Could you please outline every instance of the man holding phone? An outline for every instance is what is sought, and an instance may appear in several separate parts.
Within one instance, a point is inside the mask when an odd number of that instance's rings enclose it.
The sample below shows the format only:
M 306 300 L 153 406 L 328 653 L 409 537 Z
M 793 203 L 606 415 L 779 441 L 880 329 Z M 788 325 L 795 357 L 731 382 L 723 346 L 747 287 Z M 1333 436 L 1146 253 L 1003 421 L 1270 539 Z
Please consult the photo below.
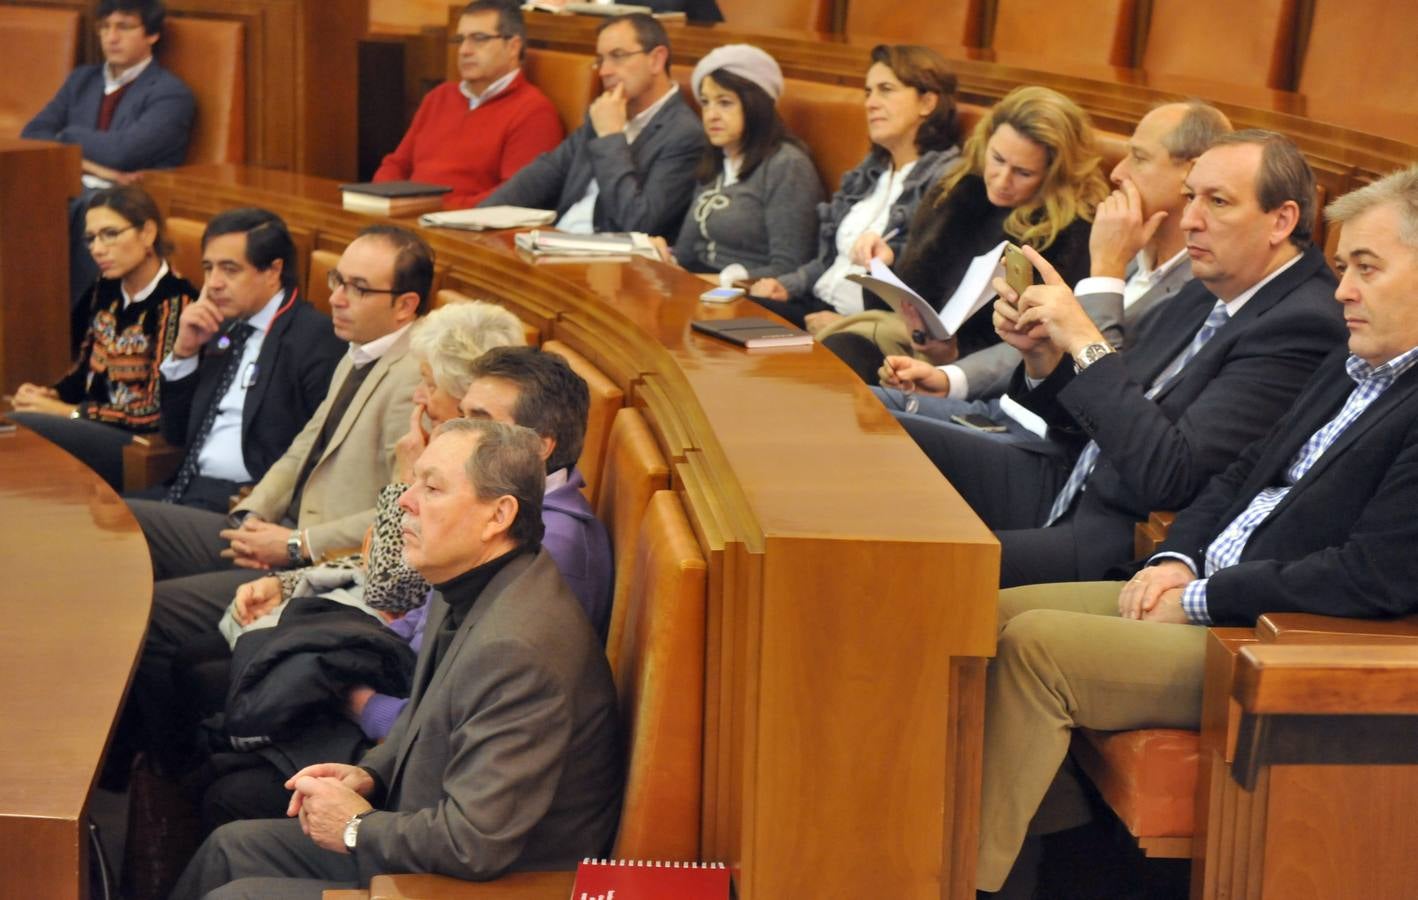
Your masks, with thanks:
M 1024 356 L 1008 395 L 1048 424 L 1048 441 L 1060 450 L 1052 457 L 956 428 L 915 435 L 930 457 L 1002 541 L 1002 586 L 1099 578 L 1131 557 L 1133 524 L 1155 510 L 1181 508 L 1283 414 L 1321 359 L 1342 341 L 1345 327 L 1331 298 L 1334 279 L 1310 236 L 1316 205 L 1313 173 L 1293 142 L 1277 133 L 1251 130 L 1224 136 L 1199 158 L 1184 181 L 1187 202 L 1180 219 L 1195 280 L 1144 320 L 1132 344 L 1121 354 L 1111 345 L 1052 267 L 1029 249 L 1024 250 L 1044 280 L 1019 295 L 998 279 L 995 329 Z
M 234 494 L 259 480 L 290 444 L 323 399 L 345 345 L 333 332 L 330 320 L 298 296 L 298 274 L 295 246 L 282 218 L 264 209 L 248 208 L 221 212 L 209 222 L 202 239 L 204 283 L 200 297 L 183 311 L 172 352 L 161 366 L 162 434 L 170 445 L 186 447 L 187 453 L 172 478 L 163 485 L 134 495 L 225 513 Z

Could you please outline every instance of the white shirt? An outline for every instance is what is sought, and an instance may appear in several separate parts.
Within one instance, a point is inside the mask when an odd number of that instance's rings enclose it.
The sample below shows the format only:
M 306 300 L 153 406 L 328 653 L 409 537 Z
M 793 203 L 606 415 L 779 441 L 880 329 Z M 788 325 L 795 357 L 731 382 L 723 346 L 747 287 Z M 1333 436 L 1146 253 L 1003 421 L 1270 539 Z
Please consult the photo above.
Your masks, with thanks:
M 364 344 L 350 343 L 349 354 L 352 364 L 359 367 L 378 360 L 385 354 L 414 323 L 412 322 L 382 337 Z
M 479 94 L 474 94 L 466 81 L 460 82 L 459 88 L 461 93 L 469 100 L 469 110 L 474 110 L 508 89 L 519 72 L 518 68 L 513 68 L 512 70 L 494 81 Z
M 1102 293 L 1122 293 L 1124 310 L 1129 308 L 1158 282 L 1174 269 L 1188 254 L 1184 248 L 1157 268 L 1152 268 L 1152 260 L 1145 247 L 1136 254 L 1133 274 L 1126 280 L 1108 276 L 1090 276 L 1079 281 L 1074 290 L 1075 295 Z
M 198 475 L 205 477 L 245 484 L 254 480 L 245 464 L 241 435 L 245 401 L 248 390 L 260 375 L 256 365 L 265 336 L 285 296 L 285 290 L 280 290 L 256 313 L 245 322 L 254 329 L 243 346 L 236 377 L 217 403 L 217 414 L 207 438 L 200 449 L 198 459 Z M 197 370 L 199 363 L 198 357 L 176 358 L 170 354 L 160 365 L 161 374 L 169 381 L 176 381 L 189 376 Z
M 153 279 L 142 288 L 134 294 L 130 295 L 120 281 L 120 290 L 123 301 L 123 307 L 125 311 L 131 304 L 146 300 L 155 290 L 159 281 L 170 271 L 167 263 L 163 261 Z
M 117 76 L 113 76 L 110 64 L 105 64 L 102 69 L 104 78 L 105 86 L 104 92 L 106 96 L 113 93 L 122 87 L 136 80 L 153 61 L 153 57 L 151 55 L 142 61 L 133 65 Z
M 594 232 L 594 209 L 599 190 L 598 182 L 593 175 L 584 195 L 566 210 L 554 226 L 558 230 L 569 233 L 589 234 Z M 679 90 L 678 85 L 672 85 L 665 95 L 628 121 L 623 132 L 628 144 L 633 144 L 639 135 L 654 116 Z
M 900 197 L 907 177 L 916 164 L 915 159 L 900 168 L 882 172 L 870 193 L 852 206 L 842 218 L 835 236 L 836 255 L 832 264 L 813 285 L 813 295 L 832 306 L 840 314 L 845 316 L 863 312 L 864 304 L 861 286 L 845 278 L 850 274 L 864 274 L 867 269 L 852 262 L 850 256 L 854 244 L 861 235 L 869 231 L 883 234 L 893 206 Z

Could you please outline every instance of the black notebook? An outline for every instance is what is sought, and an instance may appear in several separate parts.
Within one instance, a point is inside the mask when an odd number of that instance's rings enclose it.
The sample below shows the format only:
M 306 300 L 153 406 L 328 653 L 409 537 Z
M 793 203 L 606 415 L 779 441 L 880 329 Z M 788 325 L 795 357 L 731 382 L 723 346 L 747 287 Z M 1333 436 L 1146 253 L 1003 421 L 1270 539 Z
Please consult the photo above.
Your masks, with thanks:
M 700 320 L 691 322 L 692 329 L 750 349 L 781 347 L 807 346 L 813 344 L 813 338 L 808 332 L 790 325 L 785 325 L 760 317 L 746 317 L 730 319 Z

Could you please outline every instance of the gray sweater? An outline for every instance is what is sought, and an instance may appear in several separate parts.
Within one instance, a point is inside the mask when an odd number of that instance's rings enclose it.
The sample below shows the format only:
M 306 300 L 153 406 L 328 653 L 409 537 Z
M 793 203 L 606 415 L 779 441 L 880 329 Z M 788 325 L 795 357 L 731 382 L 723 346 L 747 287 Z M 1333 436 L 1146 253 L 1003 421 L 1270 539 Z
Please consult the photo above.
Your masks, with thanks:
M 799 147 L 786 142 L 747 177 L 724 189 L 720 175 L 711 183 L 698 185 L 673 248 L 676 260 L 690 271 L 715 272 L 737 262 L 747 269 L 749 279 L 774 277 L 794 270 L 812 258 L 816 248 L 817 204 L 822 198 L 821 183 L 813 163 Z

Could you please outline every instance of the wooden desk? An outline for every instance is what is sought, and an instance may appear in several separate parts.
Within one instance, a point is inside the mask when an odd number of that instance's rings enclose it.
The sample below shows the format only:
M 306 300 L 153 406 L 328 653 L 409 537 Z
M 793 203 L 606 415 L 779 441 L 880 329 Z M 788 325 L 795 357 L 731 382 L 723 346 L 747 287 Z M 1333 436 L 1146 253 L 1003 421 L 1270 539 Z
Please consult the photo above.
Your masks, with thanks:
M 49 385 L 69 367 L 69 286 L 68 257 L 69 234 L 67 199 L 79 189 L 81 155 L 78 147 L 46 142 L 0 138 L 0 389 L 9 394 L 25 381 Z
M 508 236 L 425 230 L 437 254 L 440 287 L 499 301 L 600 367 L 644 413 L 673 466 L 673 478 L 709 564 L 709 642 L 706 678 L 705 787 L 700 857 L 731 862 L 745 900 L 802 896 L 973 897 L 984 659 L 994 652 L 999 547 L 993 537 L 863 385 L 825 349 L 750 353 L 690 331 L 692 319 L 753 313 L 746 300 L 726 309 L 699 303 L 704 282 L 678 269 L 643 259 L 622 263 L 534 263 L 513 251 Z M 311 236 L 314 247 L 339 251 L 370 218 L 342 211 L 332 182 L 232 167 L 201 167 L 154 174 L 145 182 L 169 213 L 203 219 L 232 204 L 270 206 Z
M 145 541 L 123 502 L 87 468 L 48 442 L 22 429 L 0 436 L 0 573 L 0 618 L 4 623 L 4 650 L 0 658 L 0 808 L 0 892 L 8 897 L 77 898 L 87 895 L 88 855 L 86 816 L 88 798 L 143 639 L 151 596 L 151 571 Z

